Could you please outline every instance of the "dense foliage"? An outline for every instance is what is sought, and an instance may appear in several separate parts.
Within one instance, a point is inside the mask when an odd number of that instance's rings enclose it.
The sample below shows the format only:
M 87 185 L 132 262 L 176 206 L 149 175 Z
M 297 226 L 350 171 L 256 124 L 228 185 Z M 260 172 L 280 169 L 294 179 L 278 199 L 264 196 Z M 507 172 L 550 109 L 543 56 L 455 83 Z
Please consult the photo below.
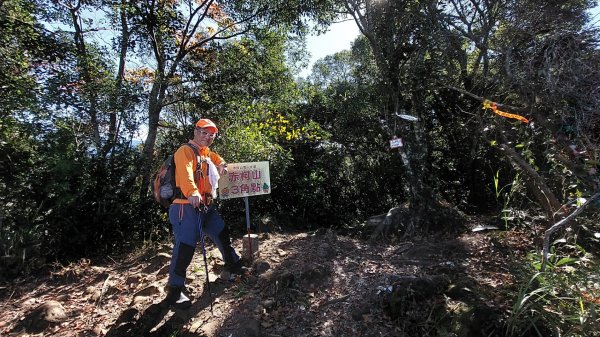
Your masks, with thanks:
M 296 1 L 222 1 L 35 1 L 8 0 L 0 2 L 0 245 L 3 271 L 10 275 L 47 262 L 118 251 L 169 234 L 164 212 L 148 197 L 149 176 L 164 157 L 189 138 L 192 123 L 202 116 L 216 120 L 222 131 L 213 147 L 231 162 L 270 160 L 273 189 L 271 195 L 250 199 L 254 225 L 266 217 L 283 227 L 313 228 L 330 226 L 368 233 L 364 220 L 400 205 L 408 205 L 412 219 L 392 230 L 455 230 L 437 209 L 444 208 L 475 214 L 495 212 L 508 224 L 518 224 L 539 210 L 547 224 L 562 218 L 566 211 L 599 188 L 600 139 L 598 29 L 590 25 L 586 10 L 593 6 L 592 1 Z M 294 78 L 299 65 L 306 61 L 302 39 L 309 29 L 308 18 L 321 29 L 344 15 L 352 15 L 363 33 L 350 49 L 317 61 L 309 78 Z M 244 207 L 239 199 L 222 202 L 223 215 L 241 230 Z M 528 124 L 493 113 L 499 111 L 526 116 Z M 404 148 L 390 150 L 389 141 L 394 136 L 403 137 Z M 399 115 L 418 117 L 415 123 Z
M 166 155 L 190 137 L 192 123 L 199 118 L 212 118 L 222 129 L 213 147 L 230 162 L 270 161 L 272 194 L 250 199 L 252 223 L 299 229 L 332 227 L 369 235 L 373 230 L 365 219 L 392 209 L 408 210 L 405 218 L 387 224 L 383 238 L 432 230 L 447 232 L 459 229 L 456 214 L 494 214 L 503 226 L 550 225 L 562 218 L 600 188 L 600 64 L 598 27 L 591 25 L 587 10 L 596 4 L 592 1 L 416 0 L 278 1 L 158 1 L 96 0 L 38 1 L 0 0 L 0 272 L 8 278 L 52 262 L 116 253 L 169 235 L 165 212 L 149 197 L 148 184 L 151 174 Z M 559 315 L 544 322 L 573 333 L 590 330 L 594 300 L 577 293 L 585 287 L 585 269 L 569 274 L 535 274 L 523 287 L 508 326 L 520 332 L 547 306 L 557 303 L 564 315 L 579 310 L 580 325 Z M 350 49 L 318 60 L 307 78 L 297 78 L 297 71 L 306 61 L 303 36 L 312 28 L 320 30 L 350 14 L 362 32 Z M 598 222 L 585 222 L 564 236 L 575 243 L 552 249 L 551 268 L 577 263 L 588 268 L 588 254 L 599 251 Z M 223 215 L 238 232 L 245 225 L 243 203 L 239 198 L 220 202 Z M 401 136 L 404 147 L 390 150 L 389 139 Z M 592 218 L 597 217 L 599 202 L 588 210 Z M 564 290 L 570 302 L 556 294 L 557 287 Z

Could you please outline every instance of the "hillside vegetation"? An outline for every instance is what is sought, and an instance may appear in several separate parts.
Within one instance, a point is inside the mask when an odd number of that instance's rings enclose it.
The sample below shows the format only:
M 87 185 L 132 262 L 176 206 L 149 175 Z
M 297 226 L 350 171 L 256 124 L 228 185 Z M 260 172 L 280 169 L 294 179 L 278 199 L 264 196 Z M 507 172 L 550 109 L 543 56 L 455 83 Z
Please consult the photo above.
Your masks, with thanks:
M 388 335 L 477 335 L 468 316 L 483 307 L 497 325 L 492 335 L 592 336 L 597 322 L 599 222 L 600 158 L 600 64 L 597 21 L 589 16 L 597 1 L 413 0 L 278 0 L 222 1 L 0 0 L 0 288 L 5 308 L 1 328 L 13 334 L 31 330 L 22 319 L 47 299 L 92 303 L 70 295 L 68 273 L 76 273 L 73 285 L 98 288 L 101 281 L 124 303 L 107 305 L 120 316 L 137 287 L 151 284 L 137 280 L 134 288 L 112 270 L 154 278 L 156 286 L 147 302 L 159 303 L 162 280 L 155 272 L 130 269 L 145 263 L 135 252 L 152 248 L 171 239 L 165 210 L 151 198 L 149 186 L 154 173 L 167 156 L 191 137 L 195 121 L 209 117 L 221 130 L 211 147 L 230 163 L 269 161 L 271 193 L 249 199 L 251 231 L 279 235 L 305 235 L 330 229 L 341 241 L 319 243 L 336 253 L 312 260 L 326 265 L 328 281 L 354 272 L 355 281 L 363 279 L 371 313 L 359 311 L 347 326 L 334 315 L 320 329 L 367 336 L 360 325 L 376 319 Z M 353 19 L 361 33 L 349 49 L 316 61 L 308 78 L 297 77 L 308 58 L 305 36 L 345 19 Z M 302 301 L 305 312 L 322 313 L 321 309 L 352 313 L 360 298 L 343 290 L 335 301 L 334 286 L 327 282 L 317 293 L 296 283 L 282 306 Z M 381 255 L 389 282 L 372 279 L 366 266 L 352 264 L 349 244 Z M 117 333 L 114 319 L 80 322 L 73 316 L 85 313 L 66 307 L 67 319 L 34 333 L 62 333 L 64 322 L 78 322 L 83 332 L 98 326 L 96 334 Z M 246 232 L 245 206 L 241 199 L 219 200 L 220 211 L 238 238 Z M 423 262 L 398 262 L 407 247 L 430 248 L 440 244 L 434 263 L 452 262 L 458 270 L 439 270 Z M 419 284 L 436 284 L 423 302 L 406 293 L 376 294 L 379 287 L 421 280 Z M 250 283 L 248 292 L 258 301 L 280 298 Z M 136 325 L 149 307 L 141 306 L 125 320 Z M 444 245 L 457 240 L 465 247 L 462 255 Z M 108 310 L 98 297 L 87 310 Z M 413 316 L 411 303 L 434 302 L 420 310 Z M 260 325 L 274 336 L 276 330 L 261 316 Z M 258 273 L 256 282 L 282 283 Z M 259 315 L 273 315 L 281 306 L 274 304 Z M 447 288 L 465 277 L 468 281 L 455 287 L 458 298 Z M 131 265 L 107 262 L 107 255 L 118 261 L 131 258 Z M 240 284 L 222 286 L 224 294 L 239 288 Z M 500 300 L 493 299 L 492 283 L 497 284 Z M 475 285 L 486 295 L 474 301 Z M 46 284 L 57 285 L 56 291 L 46 292 Z M 296 280 L 305 269 L 293 269 Z M 491 262 L 478 264 L 468 256 Z

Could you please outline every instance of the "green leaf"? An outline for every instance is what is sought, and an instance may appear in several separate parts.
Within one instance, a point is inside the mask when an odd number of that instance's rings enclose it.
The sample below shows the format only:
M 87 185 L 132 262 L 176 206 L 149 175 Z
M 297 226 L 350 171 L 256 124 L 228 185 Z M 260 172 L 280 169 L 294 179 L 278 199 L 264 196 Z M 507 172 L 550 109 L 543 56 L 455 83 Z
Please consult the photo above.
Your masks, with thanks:
M 580 259 L 569 257 L 565 257 L 556 262 L 555 266 L 558 266 L 556 267 L 563 265 L 571 264 L 578 261 Z

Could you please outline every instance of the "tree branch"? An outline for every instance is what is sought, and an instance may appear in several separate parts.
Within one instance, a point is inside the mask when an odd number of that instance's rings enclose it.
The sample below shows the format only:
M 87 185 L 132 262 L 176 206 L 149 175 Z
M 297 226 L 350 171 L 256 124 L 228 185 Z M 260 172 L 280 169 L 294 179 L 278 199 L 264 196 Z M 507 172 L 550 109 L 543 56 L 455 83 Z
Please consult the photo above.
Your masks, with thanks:
M 560 228 L 576 217 L 578 215 L 594 200 L 600 196 L 600 191 L 598 191 L 583 204 L 567 217 L 556 223 L 547 230 L 545 231 L 543 245 L 543 258 L 541 267 L 541 271 L 545 271 L 546 264 L 548 259 L 549 241 L 551 234 L 555 232 Z
M 497 107 L 503 110 L 515 111 L 518 112 L 525 113 L 529 112 L 530 108 L 526 106 L 524 107 L 518 107 L 506 104 L 498 103 L 496 102 Z M 466 90 L 462 89 L 452 86 L 445 86 L 445 88 L 453 90 L 461 93 L 481 102 L 485 101 L 487 99 L 486 98 L 476 95 Z

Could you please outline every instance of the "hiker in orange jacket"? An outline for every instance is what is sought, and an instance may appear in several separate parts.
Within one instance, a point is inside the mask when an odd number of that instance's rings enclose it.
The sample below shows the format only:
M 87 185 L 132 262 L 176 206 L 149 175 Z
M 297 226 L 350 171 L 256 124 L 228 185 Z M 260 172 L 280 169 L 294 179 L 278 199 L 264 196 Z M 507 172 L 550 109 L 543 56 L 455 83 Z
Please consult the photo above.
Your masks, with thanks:
M 229 230 L 219 213 L 213 200 L 216 196 L 216 192 L 219 176 L 226 173 L 227 165 L 221 156 L 209 149 L 218 132 L 217 126 L 210 119 L 201 119 L 195 124 L 194 137 L 188 144 L 196 148 L 199 155 L 198 157 L 191 146 L 182 146 L 174 153 L 176 192 L 176 198 L 169 208 L 169 219 L 172 225 L 175 240 L 169 272 L 166 301 L 168 304 L 183 308 L 191 307 L 191 301 L 184 293 L 186 271 L 191 262 L 198 241 L 202 239 L 201 234 L 209 237 L 219 249 L 225 264 L 221 278 L 230 279 L 236 274 L 244 274 L 244 269 L 239 256 L 231 246 Z

